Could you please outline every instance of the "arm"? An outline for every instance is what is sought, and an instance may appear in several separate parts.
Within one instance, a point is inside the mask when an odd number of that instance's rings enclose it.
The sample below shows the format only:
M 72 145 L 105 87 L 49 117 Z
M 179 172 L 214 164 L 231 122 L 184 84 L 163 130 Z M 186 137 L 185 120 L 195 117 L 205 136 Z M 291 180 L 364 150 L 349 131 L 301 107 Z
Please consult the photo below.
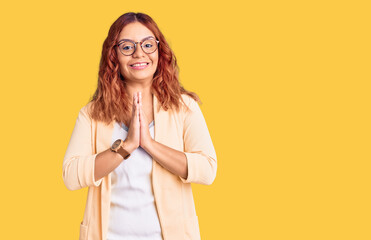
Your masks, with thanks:
M 207 185 L 211 185 L 216 176 L 217 166 L 217 159 L 216 154 L 205 120 L 198 103 L 191 98 L 189 98 L 190 103 L 187 106 L 191 109 L 186 114 L 184 122 L 183 136 L 184 142 L 184 150 L 187 158 L 188 172 L 187 179 L 180 177 L 184 183 L 197 183 Z
M 95 166 L 94 179 L 98 179 L 102 178 L 107 175 L 111 172 L 118 166 L 119 166 L 124 159 L 120 154 L 113 152 L 109 149 L 108 149 L 98 154 L 95 160 Z M 139 127 L 140 127 L 139 123 L 138 100 L 137 94 L 133 94 L 132 113 L 132 118 L 130 122 L 128 135 L 124 142 L 123 148 L 131 154 L 139 145 L 139 140 L 140 136 Z
M 95 161 L 97 154 L 93 154 L 92 143 L 92 123 L 86 111 L 87 109 L 87 105 L 81 109 L 79 113 L 72 133 L 71 138 L 66 151 L 63 162 L 63 179 L 66 186 L 69 190 L 75 190 L 83 188 L 89 186 L 97 186 L 101 183 L 101 179 L 97 181 L 94 176 Z
M 162 166 L 179 177 L 185 183 L 189 183 L 193 182 L 208 185 L 212 183 L 215 179 L 217 166 L 216 155 L 207 127 L 205 120 L 197 103 L 191 98 L 189 105 L 190 110 L 186 114 L 184 122 L 184 130 L 183 134 L 184 146 L 184 152 L 178 151 L 174 149 L 170 148 L 147 137 L 142 146 L 145 151 L 149 154 Z M 147 125 L 143 125 L 144 128 Z
M 120 154 L 111 151 L 111 149 L 108 149 L 98 154 L 95 160 L 95 166 L 94 179 L 98 179 L 102 178 L 107 175 L 111 172 L 118 166 L 119 166 L 124 159 Z M 136 148 L 137 147 L 132 146 L 127 143 L 127 141 L 124 141 L 125 145 L 123 146 L 125 150 L 131 154 Z
M 165 168 L 172 173 L 178 176 L 180 176 L 184 178 L 187 178 L 188 173 L 187 164 L 187 160 L 186 156 L 183 152 L 179 151 L 176 150 L 166 146 L 152 139 L 148 145 L 144 146 L 143 145 L 143 149 L 155 159 L 161 166 Z

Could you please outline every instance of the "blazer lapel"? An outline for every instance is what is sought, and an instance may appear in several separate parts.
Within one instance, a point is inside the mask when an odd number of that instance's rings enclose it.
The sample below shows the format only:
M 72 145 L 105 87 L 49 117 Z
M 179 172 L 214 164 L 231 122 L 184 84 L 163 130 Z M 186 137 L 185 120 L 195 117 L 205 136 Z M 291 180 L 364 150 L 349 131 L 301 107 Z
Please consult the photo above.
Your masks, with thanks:
M 156 207 L 162 231 L 164 231 L 164 217 L 162 213 L 162 202 L 161 195 L 162 197 L 160 180 L 161 178 L 161 174 L 162 174 L 160 169 L 161 167 L 153 158 L 152 160 L 153 165 L 152 168 L 152 185 L 154 197 L 156 205 Z M 153 96 L 154 118 L 154 137 L 155 141 L 160 142 L 164 134 L 164 130 L 166 129 L 166 126 L 162 126 L 164 123 L 162 115 L 164 111 L 159 105 L 158 99 L 156 97 L 154 93 Z
M 105 176 L 101 184 L 100 190 L 101 192 L 101 213 L 102 239 L 106 239 L 106 236 L 108 227 L 109 213 L 111 192 L 111 172 L 106 176 Z M 113 127 L 114 121 L 107 125 L 103 123 L 99 122 L 97 125 L 97 139 L 96 137 L 97 151 L 101 152 L 111 147 L 111 143 L 113 131 Z

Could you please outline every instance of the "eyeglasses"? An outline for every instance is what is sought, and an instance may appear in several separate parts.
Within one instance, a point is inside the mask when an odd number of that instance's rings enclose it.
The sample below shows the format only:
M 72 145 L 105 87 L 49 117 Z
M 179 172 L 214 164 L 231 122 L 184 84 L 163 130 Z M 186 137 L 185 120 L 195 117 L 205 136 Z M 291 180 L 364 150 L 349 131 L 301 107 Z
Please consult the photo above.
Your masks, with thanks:
M 139 43 L 143 51 L 144 52 L 148 54 L 155 52 L 157 50 L 159 42 L 158 40 L 152 39 L 151 38 L 140 42 L 135 42 L 130 40 L 122 40 L 117 44 L 116 45 L 119 49 L 122 54 L 126 56 L 128 56 L 132 55 L 136 51 L 137 45 Z

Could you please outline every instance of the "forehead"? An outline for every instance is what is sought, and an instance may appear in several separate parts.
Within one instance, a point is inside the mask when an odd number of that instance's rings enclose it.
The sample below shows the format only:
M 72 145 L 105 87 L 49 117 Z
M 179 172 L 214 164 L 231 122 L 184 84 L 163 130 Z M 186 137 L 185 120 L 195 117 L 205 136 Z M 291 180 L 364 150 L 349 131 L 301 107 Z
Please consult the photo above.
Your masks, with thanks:
M 135 23 L 131 23 L 125 26 L 120 33 L 118 41 L 119 40 L 120 41 L 122 39 L 130 39 L 136 41 L 140 41 L 145 38 L 150 36 L 155 37 L 153 33 L 147 27 L 142 24 L 138 22 L 133 22 Z

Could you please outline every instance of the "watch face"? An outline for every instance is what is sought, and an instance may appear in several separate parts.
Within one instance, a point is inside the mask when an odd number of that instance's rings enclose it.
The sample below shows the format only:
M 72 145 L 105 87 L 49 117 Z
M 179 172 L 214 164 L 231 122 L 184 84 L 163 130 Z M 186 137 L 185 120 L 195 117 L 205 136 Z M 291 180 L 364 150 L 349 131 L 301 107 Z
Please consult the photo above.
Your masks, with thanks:
M 112 147 L 114 149 L 115 149 L 120 145 L 121 141 L 121 139 L 116 140 L 113 144 Z

